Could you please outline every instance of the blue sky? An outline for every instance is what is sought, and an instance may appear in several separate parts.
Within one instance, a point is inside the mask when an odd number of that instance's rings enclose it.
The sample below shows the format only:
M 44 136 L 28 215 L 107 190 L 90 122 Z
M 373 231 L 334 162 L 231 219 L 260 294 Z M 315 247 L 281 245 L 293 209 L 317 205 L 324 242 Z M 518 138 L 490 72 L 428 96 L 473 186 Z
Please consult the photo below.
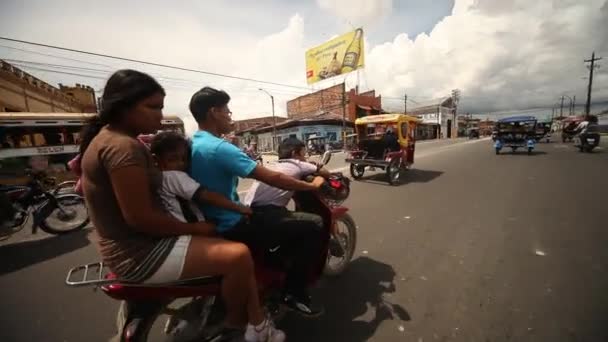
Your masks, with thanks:
M 147 1 L 3 0 L 0 5 L 0 31 L 3 36 L 161 63 L 294 85 L 300 89 L 233 80 L 93 57 L 0 41 L 0 58 L 13 60 L 27 71 L 52 83 L 85 83 L 99 90 L 113 69 L 129 67 L 147 72 L 158 78 L 167 90 L 166 111 L 188 117 L 187 103 L 191 94 L 202 86 L 209 85 L 225 89 L 233 95 L 232 105 L 236 119 L 264 115 L 270 111 L 268 97 L 257 89 L 262 86 L 275 95 L 278 114 L 285 114 L 285 101 L 308 92 L 305 80 L 304 53 L 306 49 L 358 26 L 365 27 L 366 65 L 359 78 L 362 89 L 375 89 L 383 95 L 383 104 L 387 109 L 402 108 L 401 98 L 406 91 L 412 102 L 407 106 L 448 95 L 454 87 L 462 90 L 462 110 L 482 113 L 552 106 L 562 94 L 576 95 L 581 103 L 585 96 L 587 71 L 583 62 L 594 50 L 608 59 L 608 0 L 549 0 L 537 2 L 525 0 L 456 0 L 452 1 L 372 0 L 257 0 L 197 1 L 191 0 L 171 2 L 156 0 Z M 595 99 L 608 99 L 608 66 L 598 70 L 594 89 Z M 316 88 L 329 86 L 344 80 L 337 78 L 319 83 Z M 356 78 L 350 74 L 345 81 L 354 87 Z M 44 66 L 30 62 L 53 64 Z

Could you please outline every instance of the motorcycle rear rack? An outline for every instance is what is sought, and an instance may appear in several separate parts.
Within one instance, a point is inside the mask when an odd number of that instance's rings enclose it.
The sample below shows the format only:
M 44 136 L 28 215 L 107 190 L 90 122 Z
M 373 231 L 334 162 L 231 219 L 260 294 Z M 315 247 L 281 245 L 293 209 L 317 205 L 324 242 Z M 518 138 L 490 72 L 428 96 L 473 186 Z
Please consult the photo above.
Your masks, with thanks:
M 69 270 L 66 279 L 66 284 L 73 287 L 96 286 L 100 286 L 114 284 L 119 284 L 122 286 L 149 287 L 197 287 L 214 284 L 220 284 L 222 276 L 205 276 L 193 278 L 178 280 L 172 282 L 151 284 L 134 283 L 123 279 L 116 278 L 112 278 L 108 276 L 111 272 L 102 262 L 97 262 L 74 267 Z M 77 275 L 83 273 L 82 277 Z
M 120 279 L 114 279 L 108 278 L 109 270 L 104 264 L 103 262 L 98 262 L 78 266 L 70 269 L 66 278 L 66 284 L 69 286 L 78 287 L 95 285 L 98 286 L 110 284 L 121 283 Z M 82 278 L 77 276 L 82 272 Z

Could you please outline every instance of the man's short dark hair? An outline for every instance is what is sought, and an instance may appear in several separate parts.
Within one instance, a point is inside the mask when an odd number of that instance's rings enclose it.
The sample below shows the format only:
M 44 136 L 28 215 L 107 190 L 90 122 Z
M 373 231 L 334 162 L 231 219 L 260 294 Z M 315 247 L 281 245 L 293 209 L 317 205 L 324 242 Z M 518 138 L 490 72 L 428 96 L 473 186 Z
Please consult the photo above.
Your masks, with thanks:
M 225 91 L 216 89 L 209 87 L 204 87 L 195 93 L 192 97 L 189 106 L 189 108 L 195 120 L 199 122 L 206 120 L 209 110 L 213 107 L 219 107 L 227 105 L 230 100 L 230 96 Z
M 305 144 L 300 140 L 294 137 L 290 137 L 282 141 L 278 148 L 278 155 L 279 159 L 287 159 L 291 158 L 294 152 L 299 153 L 304 147 L 305 149 Z
M 182 135 L 178 133 L 170 131 L 165 131 L 159 133 L 155 135 L 151 142 L 150 147 L 150 152 L 155 155 L 161 158 L 169 152 L 175 151 L 179 146 L 185 146 L 187 154 L 189 155 L 190 149 L 190 144 L 188 140 Z

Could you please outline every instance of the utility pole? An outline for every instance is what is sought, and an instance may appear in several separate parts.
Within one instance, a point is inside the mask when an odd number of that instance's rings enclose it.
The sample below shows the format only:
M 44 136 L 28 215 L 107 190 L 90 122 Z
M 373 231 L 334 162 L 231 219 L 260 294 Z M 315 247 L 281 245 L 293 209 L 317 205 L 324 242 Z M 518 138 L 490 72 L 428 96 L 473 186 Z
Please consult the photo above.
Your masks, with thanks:
M 275 149 L 276 141 L 276 121 L 275 112 L 274 97 L 267 91 L 265 89 L 259 88 L 259 90 L 265 93 L 271 98 L 272 112 L 273 123 L 272 130 L 272 144 L 271 142 L 272 150 L 273 152 L 277 150 Z
M 460 96 L 460 90 L 458 89 L 453 89 L 452 91 L 453 111 L 452 119 L 451 138 L 456 138 L 458 134 L 457 133 L 457 127 L 458 129 L 457 120 L 457 107 L 459 102 Z
M 587 95 L 587 99 L 585 111 L 585 115 L 587 116 L 587 120 L 590 114 L 591 96 L 592 89 L 593 75 L 594 69 L 599 66 L 595 66 L 595 62 L 601 60 L 602 58 L 600 57 L 596 58 L 595 56 L 595 52 L 593 52 L 590 60 L 584 60 L 585 63 L 590 63 L 590 65 L 586 67 L 590 70 L 589 77 L 588 90 Z
M 576 95 L 573 96 L 572 105 L 572 113 L 570 114 L 575 115 L 576 115 L 576 108 L 575 110 L 576 102 Z
M 342 92 L 342 101 L 341 99 L 342 105 L 342 135 L 343 149 L 345 152 L 347 148 L 346 143 L 346 108 L 345 87 L 345 82 L 343 83 Z
M 564 95 L 561 96 L 560 112 L 560 117 L 563 117 L 563 107 L 564 99 Z
M 404 114 L 407 114 L 407 95 L 405 92 L 404 97 Z

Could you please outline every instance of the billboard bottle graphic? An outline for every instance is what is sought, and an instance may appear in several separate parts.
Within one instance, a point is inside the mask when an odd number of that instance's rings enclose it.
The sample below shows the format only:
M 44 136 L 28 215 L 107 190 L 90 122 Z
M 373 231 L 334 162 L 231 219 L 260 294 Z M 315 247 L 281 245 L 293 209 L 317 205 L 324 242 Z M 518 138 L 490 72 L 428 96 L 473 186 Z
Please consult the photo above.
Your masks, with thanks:
M 345 52 L 344 58 L 343 60 L 341 73 L 347 73 L 352 71 L 356 69 L 358 64 L 359 58 L 361 54 L 361 47 L 362 33 L 363 33 L 362 29 L 357 29 L 353 40 L 350 44 Z
M 335 52 L 333 58 L 330 63 L 328 67 L 330 75 L 331 76 L 339 75 L 341 72 L 341 66 L 337 59 L 337 52 Z

